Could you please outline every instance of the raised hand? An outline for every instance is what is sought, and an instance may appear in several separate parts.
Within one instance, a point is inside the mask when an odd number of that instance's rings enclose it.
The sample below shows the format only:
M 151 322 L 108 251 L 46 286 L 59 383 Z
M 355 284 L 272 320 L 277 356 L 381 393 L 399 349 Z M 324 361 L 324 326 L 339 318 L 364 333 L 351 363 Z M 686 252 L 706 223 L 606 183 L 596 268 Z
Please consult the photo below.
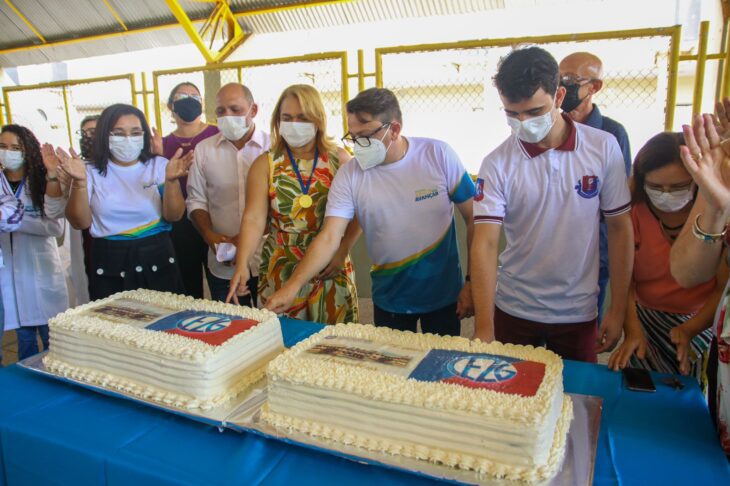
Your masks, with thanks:
M 189 169 L 193 162 L 194 152 L 190 151 L 186 154 L 182 156 L 182 148 L 179 148 L 171 160 L 167 164 L 165 175 L 167 181 L 173 181 L 188 175 Z
M 50 144 L 46 143 L 41 146 L 41 151 L 42 161 L 45 168 L 47 172 L 50 177 L 54 177 L 59 166 L 61 162 L 55 152 L 54 147 Z
M 697 184 L 711 209 L 724 212 L 730 209 L 730 160 L 721 146 L 721 141 L 714 124 L 711 115 L 696 116 L 692 128 L 684 124 L 683 129 L 686 146 L 680 147 L 680 155 L 685 166 Z
M 150 141 L 150 149 L 153 154 L 162 156 L 164 151 L 163 144 L 163 140 L 161 135 L 154 126 L 152 129 L 152 135 Z
M 59 147 L 56 150 L 56 155 L 60 161 L 60 165 L 59 168 L 75 181 L 86 181 L 86 164 L 75 151 L 73 148 L 70 148 L 70 154 Z
M 721 101 L 716 102 L 715 109 L 715 116 L 714 123 L 719 136 L 723 140 L 730 139 L 730 99 L 726 97 Z

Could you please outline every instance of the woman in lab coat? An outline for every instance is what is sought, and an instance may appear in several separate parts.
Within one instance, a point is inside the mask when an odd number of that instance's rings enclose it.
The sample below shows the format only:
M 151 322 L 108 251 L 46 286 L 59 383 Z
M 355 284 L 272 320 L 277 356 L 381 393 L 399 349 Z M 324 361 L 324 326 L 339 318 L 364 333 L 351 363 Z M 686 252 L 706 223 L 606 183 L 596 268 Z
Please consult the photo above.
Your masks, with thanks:
M 21 360 L 38 352 L 37 335 L 40 335 L 44 348 L 48 348 L 48 319 L 68 308 L 68 296 L 65 277 L 60 260 L 56 238 L 62 236 L 64 229 L 64 219 L 47 217 L 44 210 L 44 199 L 46 188 L 46 170 L 43 164 L 38 140 L 27 128 L 16 125 L 5 125 L 0 131 L 0 160 L 3 165 L 4 173 L 15 196 L 23 203 L 25 212 L 20 228 L 10 233 L 0 233 L 0 246 L 5 264 L 0 270 L 0 285 L 4 310 L 4 330 L 17 329 L 18 355 Z
M 17 230 L 20 226 L 24 212 L 24 205 L 16 198 L 5 177 L 3 172 L 0 170 L 0 232 L 11 232 Z M 3 331 L 4 333 L 3 318 L 2 299 L 0 297 L 0 343 L 2 343 Z M 0 367 L 2 367 L 2 346 L 0 346 Z M 2 253 L 0 250 L 0 269 L 3 265 Z M 4 155 L 4 150 L 0 148 L 0 160 Z

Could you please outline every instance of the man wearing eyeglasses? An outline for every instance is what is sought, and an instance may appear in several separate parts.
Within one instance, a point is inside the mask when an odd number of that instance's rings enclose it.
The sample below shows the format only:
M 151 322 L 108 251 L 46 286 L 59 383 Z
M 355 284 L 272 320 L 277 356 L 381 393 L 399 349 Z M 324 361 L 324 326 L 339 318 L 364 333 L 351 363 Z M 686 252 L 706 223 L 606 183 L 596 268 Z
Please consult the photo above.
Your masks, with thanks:
M 561 61 L 559 66 L 561 78 L 560 85 L 566 89 L 566 94 L 561 109 L 575 121 L 612 134 L 617 140 L 623 156 L 627 178 L 630 175 L 632 162 L 628 135 L 622 124 L 608 117 L 603 116 L 598 106 L 593 103 L 593 96 L 600 91 L 603 86 L 603 70 L 602 61 L 596 56 L 587 52 L 577 52 L 567 56 Z M 598 323 L 602 321 L 604 303 L 609 277 L 608 250 L 608 232 L 605 220 L 602 216 L 600 226 L 599 253 L 600 257 L 599 276 Z
M 396 95 L 386 89 L 372 88 L 362 92 L 347 104 L 349 132 L 342 140 L 353 148 L 355 159 L 344 165 L 336 175 L 329 193 L 323 228 L 290 278 L 265 304 L 272 311 L 281 312 L 289 307 L 299 289 L 329 263 L 339 246 L 349 221 L 356 217 L 364 232 L 369 254 L 374 263 L 371 269 L 375 324 L 416 332 L 419 319 L 423 331 L 447 335 L 460 335 L 460 319 L 474 314 L 468 274 L 465 285 L 459 259 L 454 216 L 454 205 L 459 210 L 467 226 L 467 237 L 470 242 L 473 227 L 472 204 L 475 189 L 458 156 L 448 144 L 439 140 L 415 137 L 404 137 L 402 116 Z

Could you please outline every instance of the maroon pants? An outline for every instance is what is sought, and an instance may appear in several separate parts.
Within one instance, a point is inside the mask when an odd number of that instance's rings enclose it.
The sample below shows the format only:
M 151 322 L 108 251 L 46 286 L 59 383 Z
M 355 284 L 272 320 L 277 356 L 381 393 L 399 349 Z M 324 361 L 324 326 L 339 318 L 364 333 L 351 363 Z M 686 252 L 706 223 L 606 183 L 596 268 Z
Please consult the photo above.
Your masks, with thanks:
M 564 324 L 545 324 L 512 316 L 495 307 L 495 339 L 500 342 L 523 345 L 544 346 L 565 359 L 596 363 L 597 359 L 596 350 L 597 328 L 596 319 L 587 322 Z

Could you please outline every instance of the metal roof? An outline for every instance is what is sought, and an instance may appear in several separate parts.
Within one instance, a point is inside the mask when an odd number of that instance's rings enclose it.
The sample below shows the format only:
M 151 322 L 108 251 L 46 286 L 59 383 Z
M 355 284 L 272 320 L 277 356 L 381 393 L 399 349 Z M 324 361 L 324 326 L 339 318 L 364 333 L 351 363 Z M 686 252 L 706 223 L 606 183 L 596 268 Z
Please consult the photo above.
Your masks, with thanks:
M 0 3 L 0 67 L 8 67 L 51 62 L 190 43 L 189 39 L 163 0 L 11 0 Z M 535 0 L 338 0 L 328 1 L 264 0 L 231 0 L 229 5 L 246 33 L 267 33 L 318 28 L 401 18 L 462 14 L 505 8 L 505 2 L 525 1 L 534 2 Z M 213 4 L 194 0 L 177 0 L 191 19 L 198 20 L 206 18 Z M 14 5 L 20 15 L 9 6 Z

